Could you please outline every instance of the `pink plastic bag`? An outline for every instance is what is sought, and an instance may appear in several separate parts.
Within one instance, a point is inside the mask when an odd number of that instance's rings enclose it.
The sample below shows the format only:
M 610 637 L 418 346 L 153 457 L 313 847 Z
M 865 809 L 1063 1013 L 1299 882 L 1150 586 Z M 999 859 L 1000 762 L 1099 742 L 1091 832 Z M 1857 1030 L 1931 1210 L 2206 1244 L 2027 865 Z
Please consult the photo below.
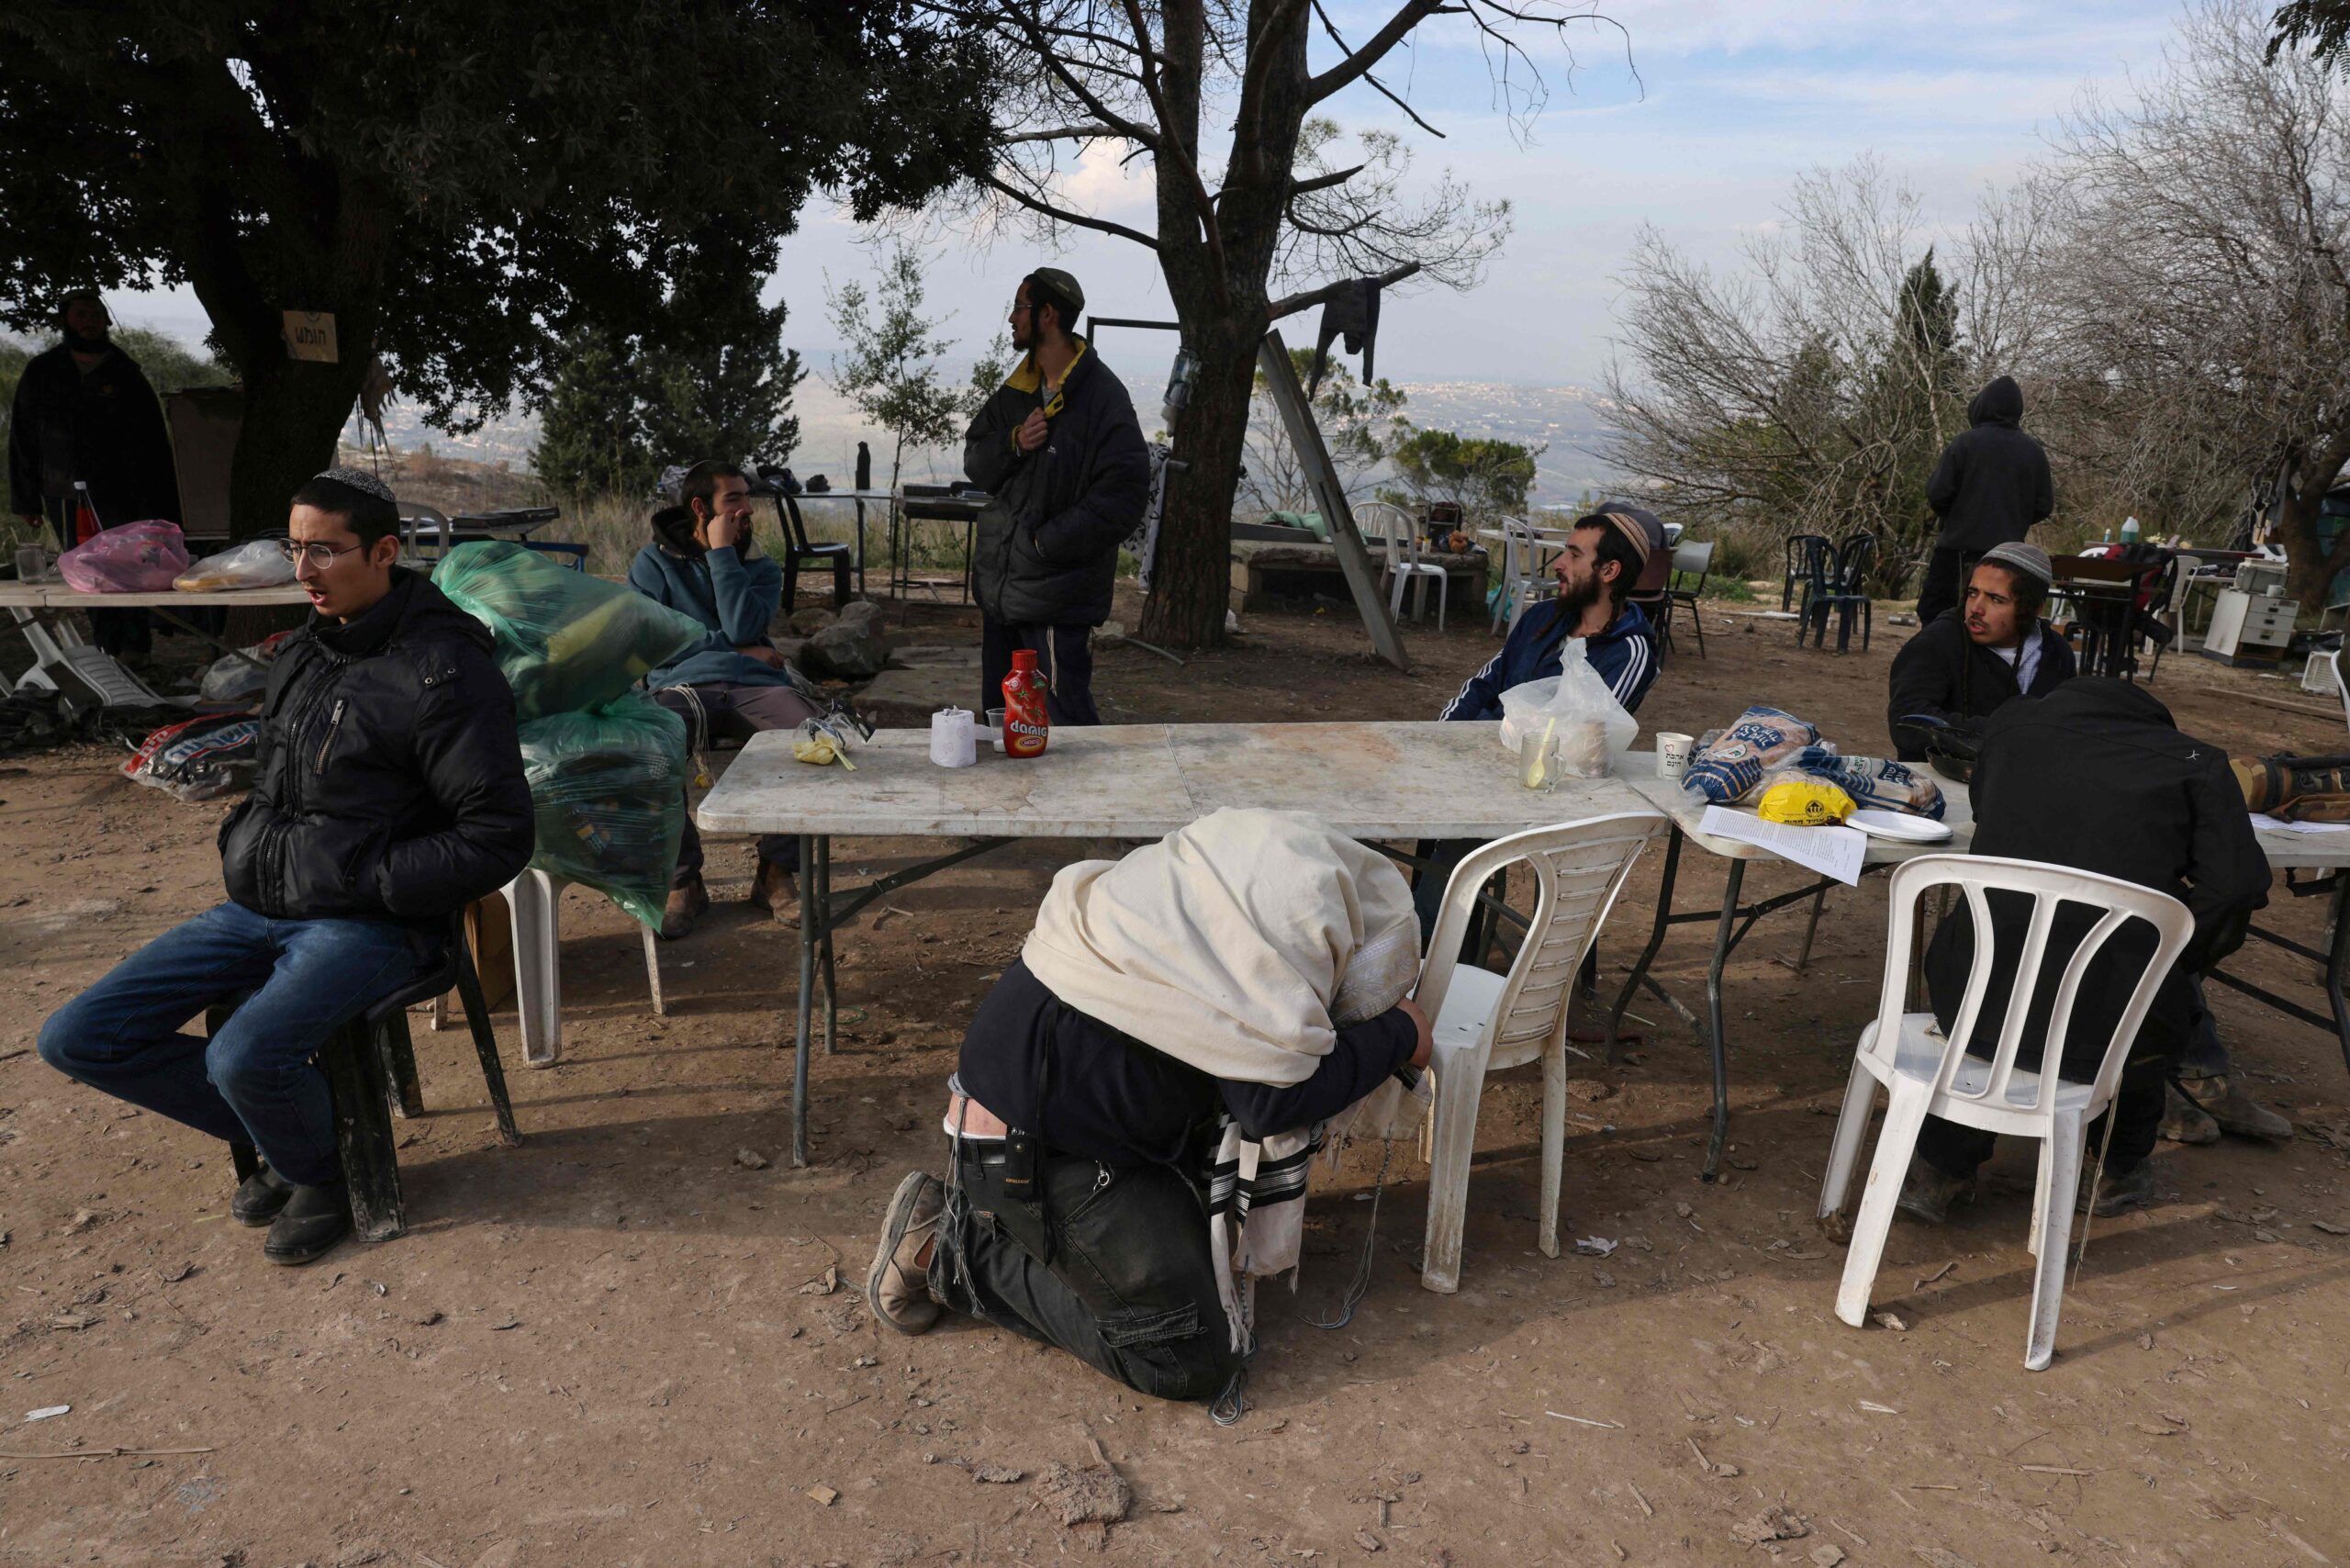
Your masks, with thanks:
M 56 566 L 67 584 L 79 592 L 97 594 L 171 591 L 175 578 L 188 569 L 190 559 L 179 525 L 161 521 L 143 521 L 109 528 L 61 554 Z

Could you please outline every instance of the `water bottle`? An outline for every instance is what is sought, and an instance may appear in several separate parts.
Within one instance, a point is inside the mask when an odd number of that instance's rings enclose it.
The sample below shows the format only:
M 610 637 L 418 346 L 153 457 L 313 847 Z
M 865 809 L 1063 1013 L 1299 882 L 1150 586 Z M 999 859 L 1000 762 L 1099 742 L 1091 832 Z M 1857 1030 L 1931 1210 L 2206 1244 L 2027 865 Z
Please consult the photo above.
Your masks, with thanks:
M 859 491 L 868 490 L 871 487 L 872 460 L 867 442 L 858 441 L 855 471 L 855 487 Z
M 2138 521 L 2132 515 L 2125 518 L 2121 533 L 2121 543 L 2126 545 L 2139 543 L 2141 537 L 2141 532 Z

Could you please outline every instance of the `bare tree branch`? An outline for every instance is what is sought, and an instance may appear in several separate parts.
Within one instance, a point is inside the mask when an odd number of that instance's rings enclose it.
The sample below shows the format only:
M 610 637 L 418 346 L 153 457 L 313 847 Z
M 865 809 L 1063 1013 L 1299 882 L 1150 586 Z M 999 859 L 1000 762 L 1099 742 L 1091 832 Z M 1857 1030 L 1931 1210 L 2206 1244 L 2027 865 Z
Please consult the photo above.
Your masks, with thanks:
M 1156 252 L 1160 249 L 1158 239 L 1127 226 L 1048 204 L 990 174 L 979 175 L 980 183 L 1026 209 L 1056 221 L 1110 234 L 1134 241 Z
M 1323 103 L 1368 73 L 1419 25 L 1434 16 L 1448 14 L 1472 14 L 1470 6 L 1449 4 L 1444 0 L 1408 0 L 1367 42 L 1333 67 L 1308 79 L 1305 96 L 1310 104 Z

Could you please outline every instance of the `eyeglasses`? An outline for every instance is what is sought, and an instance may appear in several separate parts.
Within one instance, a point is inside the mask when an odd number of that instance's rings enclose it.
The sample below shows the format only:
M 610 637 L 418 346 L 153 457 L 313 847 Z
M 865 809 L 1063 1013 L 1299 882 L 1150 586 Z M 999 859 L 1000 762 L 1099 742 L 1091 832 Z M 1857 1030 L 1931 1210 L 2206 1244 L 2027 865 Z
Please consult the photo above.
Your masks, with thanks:
M 364 545 L 336 547 L 322 542 L 303 543 L 286 539 L 276 542 L 281 552 L 287 562 L 296 563 L 307 560 L 311 566 L 319 570 L 330 568 L 341 555 L 364 549 Z

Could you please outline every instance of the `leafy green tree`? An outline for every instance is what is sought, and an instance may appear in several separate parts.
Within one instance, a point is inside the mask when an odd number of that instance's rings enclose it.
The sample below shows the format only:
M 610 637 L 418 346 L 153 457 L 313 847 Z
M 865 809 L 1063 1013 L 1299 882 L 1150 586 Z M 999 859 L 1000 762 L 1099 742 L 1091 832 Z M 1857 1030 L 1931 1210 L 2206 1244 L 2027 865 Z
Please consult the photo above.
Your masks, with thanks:
M 1499 513 L 1522 513 L 1537 473 L 1537 463 L 1548 444 L 1531 446 L 1497 438 L 1469 437 L 1440 430 L 1416 429 L 1396 442 L 1390 455 L 1404 499 L 1421 506 L 1438 501 L 1456 503 L 1472 519 Z
M 691 277 L 641 330 L 625 335 L 599 326 L 575 331 L 546 398 L 532 470 L 554 491 L 576 499 L 605 494 L 643 497 L 664 467 L 711 456 L 785 463 L 798 444 L 800 421 L 789 412 L 794 389 L 803 374 L 799 354 L 780 343 L 786 307 L 761 305 L 756 276 L 737 273 L 722 278 Z
M 831 319 L 846 349 L 833 360 L 833 384 L 867 418 L 893 437 L 890 487 L 897 487 L 905 449 L 958 444 L 970 418 L 1004 380 L 1008 345 L 1000 338 L 974 368 L 969 383 L 959 388 L 949 383 L 941 362 L 955 341 L 943 337 L 924 309 L 926 287 L 919 254 L 903 244 L 894 247 L 872 288 L 854 280 L 824 292 Z
M 944 184 L 984 170 L 1000 60 L 949 13 L 905 0 L 405 0 L 396 5 L 263 6 L 258 0 L 112 0 L 107 5 L 0 6 L 0 200 L 12 237 L 0 257 L 0 324 L 31 330 L 69 288 L 191 286 L 246 394 L 230 507 L 234 530 L 247 534 L 281 523 L 285 495 L 328 461 L 374 353 L 434 425 L 468 430 L 518 400 L 535 406 L 574 331 L 595 325 L 625 336 L 697 265 L 767 274 L 803 204 L 819 189 L 840 192 L 860 220 L 918 203 Z M 330 311 L 336 320 L 337 363 L 293 360 L 281 337 L 285 310 Z

